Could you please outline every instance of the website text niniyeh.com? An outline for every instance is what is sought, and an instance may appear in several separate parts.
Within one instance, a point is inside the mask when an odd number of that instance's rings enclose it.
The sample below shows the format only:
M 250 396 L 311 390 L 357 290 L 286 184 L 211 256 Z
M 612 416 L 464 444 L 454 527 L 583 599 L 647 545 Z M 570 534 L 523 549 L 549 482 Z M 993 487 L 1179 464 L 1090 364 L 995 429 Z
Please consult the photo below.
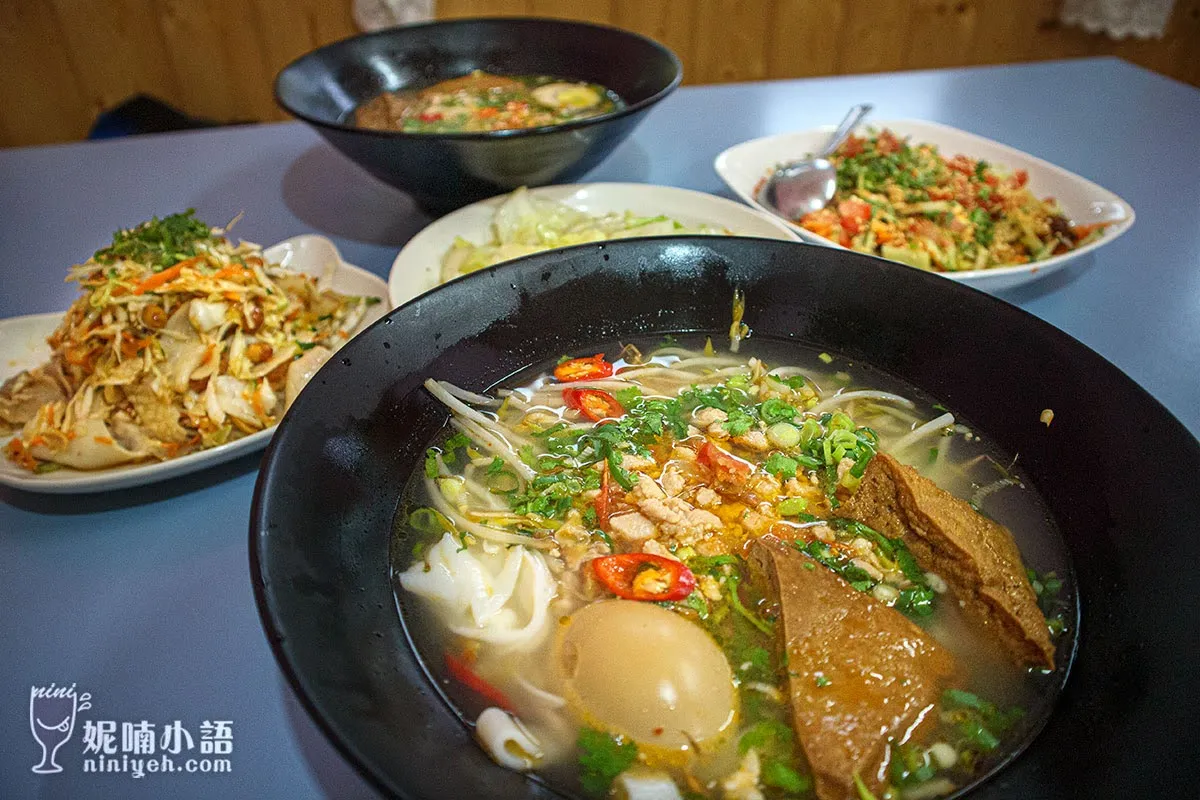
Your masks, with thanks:
M 127 774 L 136 779 L 141 778 L 146 774 L 177 773 L 230 773 L 232 768 L 231 758 L 189 758 L 185 760 L 176 760 L 165 754 L 155 758 L 132 758 L 125 753 L 118 757 L 101 755 L 85 758 L 83 762 L 83 772 L 88 773 L 106 773 Z

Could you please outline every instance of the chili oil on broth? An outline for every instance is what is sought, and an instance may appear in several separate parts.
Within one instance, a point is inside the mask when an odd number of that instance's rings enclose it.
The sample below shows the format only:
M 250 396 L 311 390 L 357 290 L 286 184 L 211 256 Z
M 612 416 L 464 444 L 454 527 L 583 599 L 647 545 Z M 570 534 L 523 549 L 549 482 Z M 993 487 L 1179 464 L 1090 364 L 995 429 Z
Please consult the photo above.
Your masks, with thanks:
M 477 70 L 466 75 L 442 81 L 423 88 L 385 92 L 363 103 L 350 112 L 348 122 L 365 128 L 413 133 L 441 134 L 472 133 L 540 128 L 602 116 L 621 109 L 626 104 L 616 93 L 598 84 L 547 75 L 497 75 Z
M 454 711 L 469 725 L 487 708 L 499 705 L 510 708 L 542 752 L 533 774 L 561 791 L 583 797 L 596 796 L 580 768 L 580 730 L 617 730 L 638 743 L 638 765 L 671 776 L 681 788 L 713 798 L 727 796 L 722 782 L 736 774 L 744 759 L 738 745 L 768 722 L 789 725 L 786 668 L 773 635 L 760 635 L 736 613 L 725 627 L 701 621 L 682 603 L 643 603 L 616 599 L 587 579 L 592 570 L 553 568 L 554 592 L 544 632 L 534 640 L 512 644 L 477 642 L 451 630 L 444 610 L 400 586 L 400 575 L 427 558 L 443 535 L 444 523 L 423 510 L 437 506 L 436 487 L 419 468 L 404 489 L 396 518 L 391 557 L 398 607 L 418 656 Z M 1010 530 L 1027 566 L 1058 592 L 1046 592 L 1043 610 L 1060 617 L 1063 630 L 1054 639 L 1058 653 L 1053 671 L 1019 669 L 1008 660 L 1000 646 L 966 618 L 950 593 L 938 594 L 933 615 L 908 617 L 954 654 L 966 678 L 958 685 L 1003 711 L 1019 707 L 995 750 L 980 753 L 969 771 L 960 764 L 936 771 L 934 781 L 949 782 L 955 791 L 973 785 L 1020 752 L 1049 716 L 1073 654 L 1078 611 L 1067 550 L 1045 506 L 1015 461 L 956 415 L 953 426 L 938 429 L 896 452 L 889 448 L 948 411 L 919 389 L 869 365 L 844 361 L 793 343 L 757 338 L 744 343 L 738 362 L 759 357 L 775 375 L 801 375 L 818 390 L 822 409 L 832 396 L 870 390 L 906 398 L 913 406 L 865 395 L 840 406 L 857 424 L 877 430 L 882 452 L 889 452 Z M 637 673 L 690 684 L 697 707 L 668 722 L 702 729 L 708 740 L 680 748 L 643 741 L 656 738 L 630 729 L 637 724 L 595 697 L 609 691 L 621 709 L 640 701 Z M 579 628 L 580 609 L 602 603 L 646 607 L 623 622 L 640 632 L 661 624 L 660 609 L 703 634 L 668 623 L 654 635 L 665 642 L 688 641 L 696 649 L 693 659 L 663 659 L 666 648 L 641 647 L 620 639 L 621 621 Z M 557 402 L 545 402 L 547 414 L 571 417 L 560 398 L 563 385 L 553 379 L 554 361 L 531 366 L 492 389 L 527 401 L 559 396 Z M 761 576 L 739 565 L 740 595 L 752 614 L 768 616 L 779 610 Z M 504 498 L 514 482 L 478 444 L 471 477 L 486 488 L 490 468 L 493 494 Z M 450 473 L 462 474 L 469 447 L 454 442 L 451 427 L 431 445 L 442 452 L 458 451 Z M 569 647 L 571 659 L 600 660 L 578 685 L 564 678 L 562 663 Z M 724 654 L 729 672 L 711 666 L 683 676 L 670 662 L 710 662 L 713 651 Z M 944 721 L 922 743 L 962 741 L 954 723 Z M 794 740 L 786 759 L 803 781 L 810 771 Z M 664 367 L 693 356 L 669 347 L 651 360 Z M 764 785 L 764 797 L 812 796 L 811 782 L 799 793 Z M 489 557 L 497 573 L 515 548 L 501 543 Z M 699 356 L 705 345 L 704 337 L 682 336 L 682 346 Z M 626 343 L 611 342 L 588 350 L 616 357 Z M 643 354 L 652 355 L 661 339 L 635 341 Z M 754 647 L 768 650 L 766 661 L 747 666 L 746 655 L 760 656 Z M 593 536 L 587 555 L 603 553 L 603 540 Z M 477 550 L 479 539 L 458 537 Z M 617 378 L 627 361 L 616 360 Z M 704 638 L 716 648 L 694 644 Z M 912 791 L 895 797 L 922 797 Z M 937 762 L 926 748 L 925 761 Z M 510 407 L 500 417 L 512 420 Z M 732 364 L 719 366 L 732 375 Z

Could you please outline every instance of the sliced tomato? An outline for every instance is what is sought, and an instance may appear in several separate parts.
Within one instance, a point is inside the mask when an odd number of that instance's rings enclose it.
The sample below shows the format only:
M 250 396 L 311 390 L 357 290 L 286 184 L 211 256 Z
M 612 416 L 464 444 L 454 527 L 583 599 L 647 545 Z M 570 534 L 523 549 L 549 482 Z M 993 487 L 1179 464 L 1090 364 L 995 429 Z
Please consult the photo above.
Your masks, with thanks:
M 898 152 L 901 148 L 901 143 L 891 131 L 886 129 L 878 135 L 876 141 L 876 148 L 879 153 L 886 155 L 891 153 Z
M 1013 174 L 1011 179 L 1012 183 L 1015 188 L 1020 188 L 1025 186 L 1028 180 L 1028 174 L 1026 170 L 1022 169 L 1018 169 Z
M 596 356 L 572 359 L 559 364 L 554 371 L 554 377 L 561 382 L 569 382 L 598 379 L 611 376 L 614 371 L 613 365 L 605 360 L 603 354 L 596 354 Z
M 567 406 L 578 411 L 590 420 L 596 422 L 606 419 L 621 417 L 626 413 L 622 405 L 610 394 L 604 391 L 595 389 L 574 389 L 568 388 L 563 390 L 563 399 Z
M 855 198 L 838 203 L 838 212 L 843 230 L 852 237 L 862 231 L 872 214 L 871 206 L 860 199 Z
M 699 449 L 697 455 L 697 461 L 713 470 L 716 478 L 722 481 L 733 483 L 744 481 L 753 471 L 753 465 L 724 450 L 710 442 L 706 441 Z
M 510 712 L 514 709 L 506 695 L 499 689 L 478 675 L 464 658 L 449 652 L 445 654 L 445 662 L 450 675 L 458 682 L 490 703 Z
M 617 596 L 624 599 L 655 602 L 682 600 L 689 596 L 696 587 L 696 578 L 689 568 L 680 561 L 647 553 L 626 553 L 596 558 L 591 562 L 595 576 L 604 587 Z
M 860 154 L 864 151 L 865 138 L 852 135 L 839 147 L 838 153 L 847 158 L 852 158 Z

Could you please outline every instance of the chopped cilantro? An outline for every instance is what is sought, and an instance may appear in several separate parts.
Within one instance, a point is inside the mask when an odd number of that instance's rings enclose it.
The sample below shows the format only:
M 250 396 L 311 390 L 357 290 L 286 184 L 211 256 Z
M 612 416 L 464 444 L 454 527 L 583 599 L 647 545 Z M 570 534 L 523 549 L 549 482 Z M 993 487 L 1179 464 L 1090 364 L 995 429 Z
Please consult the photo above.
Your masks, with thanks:
M 723 426 L 730 436 L 735 437 L 742 436 L 749 432 L 755 425 L 755 419 L 751 414 L 741 408 L 730 410 L 727 420 L 723 424 Z
M 579 761 L 581 769 L 580 782 L 584 789 L 592 795 L 602 796 L 607 794 L 615 778 L 635 763 L 637 755 L 637 748 L 635 744 L 601 731 L 585 727 L 580 730 L 577 745 L 580 752 Z
M 642 391 L 636 386 L 631 386 L 615 391 L 614 396 L 623 407 L 627 408 L 633 405 L 638 399 L 642 397 Z
M 798 390 L 804 387 L 806 383 L 805 379 L 802 375 L 797 375 L 785 378 L 775 374 L 771 374 L 768 376 L 777 381 L 786 385 L 793 390 Z
M 797 460 L 778 452 L 773 452 L 764 462 L 763 467 L 768 473 L 776 475 L 783 479 L 795 477 L 799 465 Z
M 120 230 L 113 234 L 112 244 L 94 253 L 94 260 L 103 263 L 112 263 L 123 258 L 139 262 L 159 271 L 197 254 L 198 244 L 214 244 L 218 239 L 207 224 L 196 219 L 194 208 L 184 212 L 170 215 L 161 219 L 155 217 L 130 229 Z

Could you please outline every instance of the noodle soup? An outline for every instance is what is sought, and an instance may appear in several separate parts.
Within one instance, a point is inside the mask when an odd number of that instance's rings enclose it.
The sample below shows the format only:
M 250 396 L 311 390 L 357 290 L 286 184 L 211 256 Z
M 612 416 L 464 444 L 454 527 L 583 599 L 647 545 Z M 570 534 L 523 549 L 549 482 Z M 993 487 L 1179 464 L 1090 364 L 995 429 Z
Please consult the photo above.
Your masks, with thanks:
M 416 647 L 447 697 L 498 764 L 537 775 L 578 796 L 756 798 L 939 797 L 975 782 L 1016 751 L 1041 727 L 1067 671 L 1077 612 L 1065 546 L 1015 464 L 934 400 L 876 370 L 787 344 L 756 341 L 749 354 L 718 353 L 701 341 L 622 347 L 534 368 L 487 397 L 431 380 L 426 387 L 452 411 L 448 434 L 432 447 L 401 501 L 392 553 L 399 605 Z
M 543 75 L 497 75 L 476 70 L 468 75 L 439 82 L 423 89 L 386 92 L 360 105 L 353 113 L 354 124 L 366 128 L 414 133 L 474 133 L 501 130 L 537 128 L 600 116 L 622 108 L 624 104 L 616 94 L 600 85 Z

